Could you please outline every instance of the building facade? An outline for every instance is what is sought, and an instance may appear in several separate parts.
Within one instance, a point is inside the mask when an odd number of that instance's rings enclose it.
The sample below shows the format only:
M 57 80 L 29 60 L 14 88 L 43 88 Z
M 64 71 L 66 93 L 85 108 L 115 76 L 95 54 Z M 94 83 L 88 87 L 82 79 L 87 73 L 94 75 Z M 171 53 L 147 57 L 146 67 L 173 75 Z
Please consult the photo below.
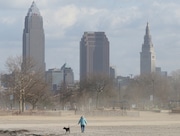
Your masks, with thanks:
M 44 73 L 45 73 L 45 39 L 43 25 L 43 19 L 35 3 L 34 1 L 28 11 L 27 16 L 26 14 L 25 20 L 23 34 L 23 66 L 28 66 L 29 61 L 26 60 L 31 60 L 32 63 L 33 61 L 34 67 L 32 68 L 33 70 L 34 71 L 40 71 Z
M 55 69 L 50 69 L 47 71 L 46 72 L 46 82 L 51 86 L 51 90 L 56 93 L 59 89 L 60 90 L 61 85 L 63 82 L 63 78 L 64 76 L 63 71 L 59 70 L 61 69 L 53 68 Z
M 66 66 L 66 64 L 64 64 L 60 69 L 54 68 L 55 69 L 50 69 L 47 71 L 46 72 L 46 79 L 47 83 L 51 86 L 51 90 L 56 93 L 60 90 L 61 90 L 62 87 L 70 88 L 74 86 L 74 74 L 72 68 Z
M 149 24 L 147 23 L 145 36 L 144 37 L 144 43 L 142 45 L 142 51 L 140 53 L 140 72 L 141 76 L 143 74 L 149 74 L 153 72 L 155 72 L 156 68 L 156 58 L 154 49 L 151 37 L 149 28 Z
M 116 68 L 110 67 L 110 73 L 109 71 L 110 77 L 111 79 L 115 79 L 116 78 L 116 74 L 115 69 Z
M 162 72 L 161 67 L 156 67 L 156 72 L 159 76 L 160 75 L 164 77 L 168 77 L 168 72 L 167 71 L 163 71 Z
M 104 32 L 84 32 L 84 34 L 81 39 L 80 44 L 80 80 L 82 80 L 86 79 L 95 75 L 99 75 L 99 74 L 107 76 L 108 75 L 109 77 L 109 42 Z

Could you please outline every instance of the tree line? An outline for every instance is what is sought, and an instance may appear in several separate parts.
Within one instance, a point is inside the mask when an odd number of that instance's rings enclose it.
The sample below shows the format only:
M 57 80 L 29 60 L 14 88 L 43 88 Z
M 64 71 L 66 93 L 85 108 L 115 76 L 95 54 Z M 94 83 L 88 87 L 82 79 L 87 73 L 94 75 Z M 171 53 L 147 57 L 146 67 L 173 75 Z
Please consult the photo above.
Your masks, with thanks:
M 8 72 L 1 74 L 0 104 L 1 108 L 18 109 L 20 113 L 28 109 L 64 109 L 64 107 L 68 105 L 70 107 L 67 109 L 79 110 L 84 108 L 89 110 L 93 109 L 104 108 L 132 108 L 144 110 L 149 109 L 157 108 L 166 109 L 170 109 L 174 108 L 179 107 L 180 99 L 180 70 L 177 70 L 171 73 L 171 76 L 167 77 L 154 73 L 138 76 L 129 79 L 126 84 L 123 84 L 119 81 L 108 76 L 102 75 L 95 75 L 77 83 L 72 87 L 65 86 L 61 82 L 61 87 L 59 91 L 55 94 L 51 91 L 51 86 L 46 82 L 44 73 L 39 69 L 38 71 L 32 71 L 36 64 L 30 59 L 25 60 L 27 62 L 25 66 L 22 65 L 22 57 L 17 57 L 8 58 L 5 65 Z

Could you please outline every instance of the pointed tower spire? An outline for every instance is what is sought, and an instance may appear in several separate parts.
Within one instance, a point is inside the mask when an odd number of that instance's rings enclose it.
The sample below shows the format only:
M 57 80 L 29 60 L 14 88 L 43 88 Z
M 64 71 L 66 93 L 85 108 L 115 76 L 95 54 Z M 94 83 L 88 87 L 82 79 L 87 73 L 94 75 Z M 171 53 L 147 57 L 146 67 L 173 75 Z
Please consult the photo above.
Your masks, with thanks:
M 148 48 L 149 49 L 153 47 L 153 46 L 150 33 L 149 24 L 147 21 L 146 32 L 144 38 L 144 43 L 142 47 L 143 48 Z
M 149 24 L 147 21 L 146 31 L 146 35 L 150 35 Z
M 39 10 L 36 5 L 34 1 L 33 1 L 31 6 L 28 11 L 27 16 L 37 15 L 40 16 L 40 14 Z

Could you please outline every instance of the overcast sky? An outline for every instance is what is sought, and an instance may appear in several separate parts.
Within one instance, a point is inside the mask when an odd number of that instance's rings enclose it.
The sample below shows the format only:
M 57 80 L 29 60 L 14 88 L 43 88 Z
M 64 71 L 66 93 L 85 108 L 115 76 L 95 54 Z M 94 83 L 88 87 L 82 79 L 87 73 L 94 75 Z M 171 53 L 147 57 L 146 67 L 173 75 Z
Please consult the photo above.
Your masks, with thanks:
M 53 68 L 59 68 L 66 62 L 73 70 L 75 75 L 75 79 L 79 79 L 79 43 L 82 36 L 85 31 L 104 31 L 109 39 L 110 45 L 110 65 L 116 68 L 117 75 L 129 76 L 129 74 L 138 75 L 140 70 L 140 53 L 144 38 L 146 25 L 149 21 L 150 31 L 156 54 L 156 66 L 161 67 L 163 71 L 167 71 L 170 73 L 180 68 L 180 0 L 35 0 L 36 4 L 40 11 L 43 17 L 45 34 L 45 51 L 46 69 Z M 24 25 L 24 19 L 33 0 L 0 0 L 0 71 L 5 71 L 5 63 L 8 57 L 12 56 L 13 57 L 22 55 L 22 36 Z

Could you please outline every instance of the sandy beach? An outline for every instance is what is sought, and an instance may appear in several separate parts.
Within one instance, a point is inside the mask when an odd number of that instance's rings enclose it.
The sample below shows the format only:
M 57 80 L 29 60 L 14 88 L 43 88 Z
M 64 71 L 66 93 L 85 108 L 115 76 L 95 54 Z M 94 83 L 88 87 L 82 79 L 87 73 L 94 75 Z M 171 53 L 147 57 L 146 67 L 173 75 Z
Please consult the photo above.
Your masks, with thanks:
M 77 123 L 79 119 L 80 115 L 74 115 L 52 116 L 0 116 L 0 136 L 8 136 L 12 135 L 17 136 L 15 135 L 22 136 L 61 136 L 65 135 L 74 136 L 180 136 L 180 114 L 159 113 L 153 112 L 148 112 L 140 111 L 138 117 L 122 116 L 86 116 L 88 123 L 86 127 L 85 133 L 80 133 L 80 127 Z M 70 126 L 71 132 L 66 134 L 62 127 Z

